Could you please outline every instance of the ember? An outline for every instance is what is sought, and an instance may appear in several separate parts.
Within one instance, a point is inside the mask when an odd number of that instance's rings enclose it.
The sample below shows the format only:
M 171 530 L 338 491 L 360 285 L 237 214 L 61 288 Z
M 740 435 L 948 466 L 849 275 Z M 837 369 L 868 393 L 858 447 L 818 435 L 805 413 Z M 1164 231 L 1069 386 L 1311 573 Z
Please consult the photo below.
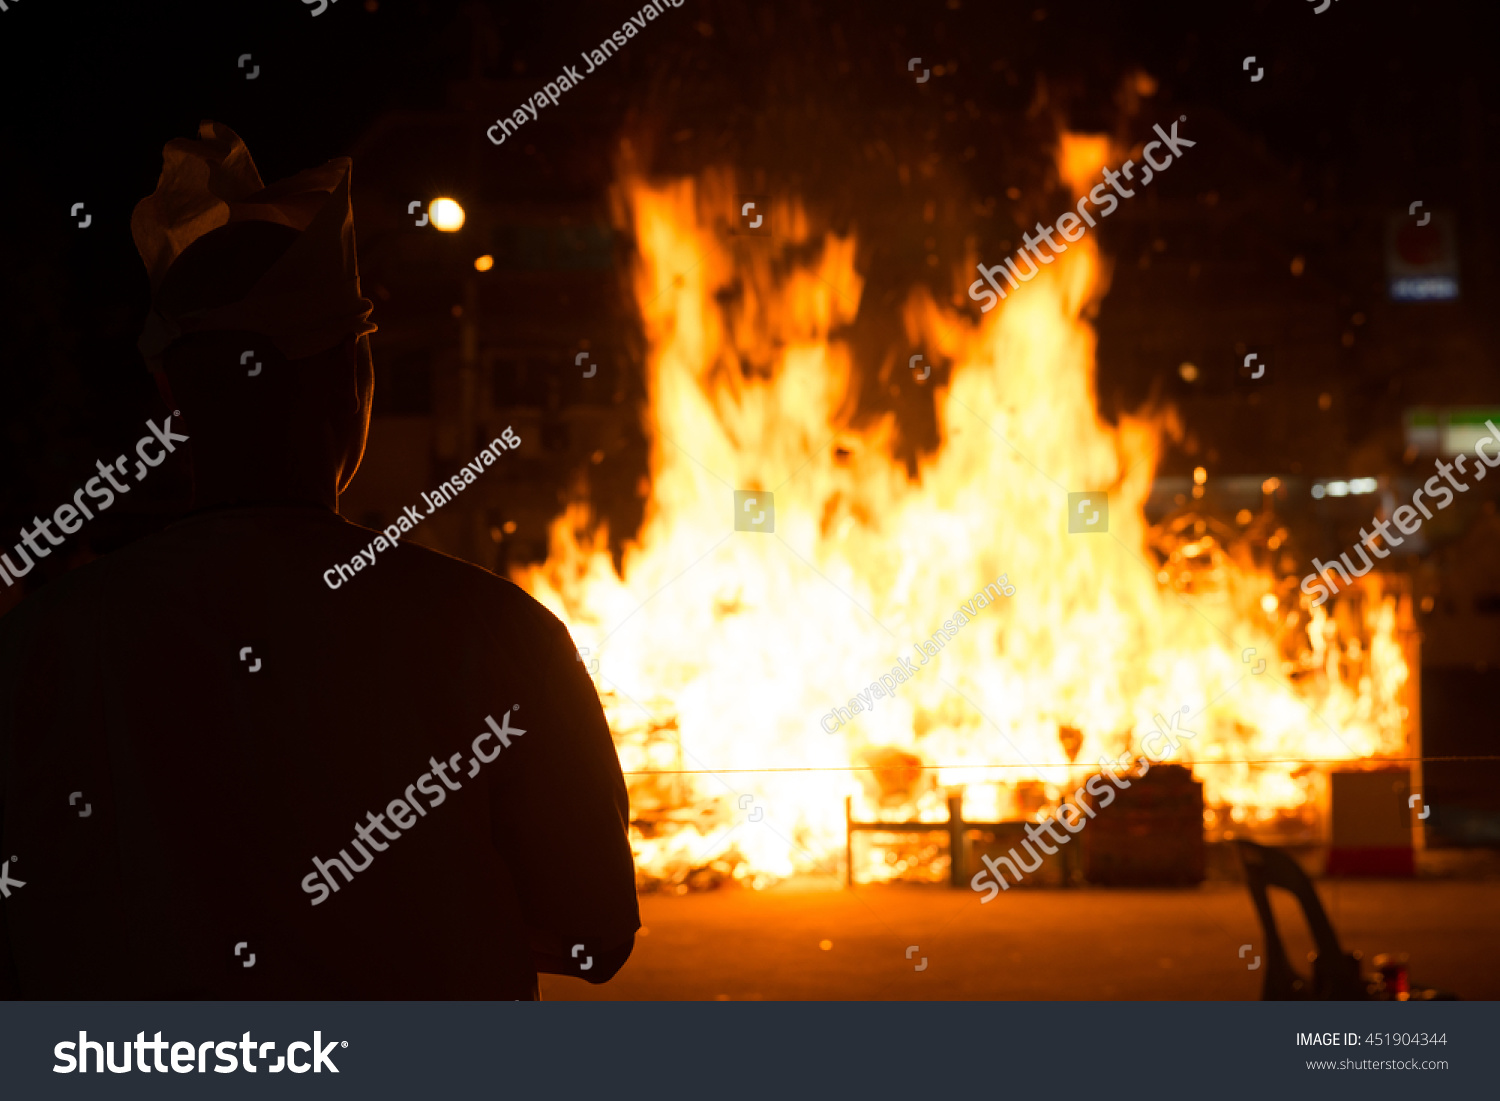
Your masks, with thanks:
M 1329 616 L 1245 538 L 1184 512 L 1153 529 L 1143 512 L 1162 445 L 1182 432 L 1172 407 L 1146 408 L 1109 425 L 1096 412 L 1092 311 L 1106 288 L 1095 245 L 1086 237 L 1041 272 L 1032 287 L 981 319 L 913 290 L 902 311 L 910 343 L 953 367 L 932 383 L 941 445 L 909 469 L 894 453 L 902 428 L 892 415 L 858 415 L 854 353 L 838 332 L 853 322 L 862 291 L 853 238 L 816 231 L 816 215 L 792 199 L 772 205 L 773 239 L 732 234 L 736 181 L 712 170 L 693 180 L 624 179 L 619 210 L 640 245 L 634 285 L 649 348 L 651 475 L 644 522 L 616 570 L 603 525 L 576 504 L 551 527 L 549 560 L 516 577 L 602 659 L 598 676 L 637 810 L 637 863 L 646 881 L 684 883 L 694 869 L 717 867 L 758 886 L 799 871 L 837 871 L 845 846 L 844 796 L 853 796 L 860 815 L 943 823 L 952 792 L 973 821 L 1039 817 L 1082 777 L 1073 762 L 1120 757 L 1153 730 L 1153 715 L 1188 704 L 1202 731 L 1179 759 L 1200 783 L 1210 837 L 1319 829 L 1326 811 L 1326 771 L 1297 762 L 1378 757 L 1407 750 L 1409 667 L 1397 626 L 1411 611 L 1373 574 Z M 828 735 L 820 725 L 830 701 L 932 630 L 966 595 L 1004 570 L 1017 592 L 947 643 L 933 670 Z M 774 538 L 740 536 L 726 522 L 732 491 L 747 486 L 777 494 Z M 1111 500 L 1107 538 L 1069 536 L 1065 512 L 1069 491 L 1106 486 Z M 1112 152 L 1107 141 L 1070 135 L 1062 142 L 1064 177 L 1082 189 Z M 746 792 L 770 811 L 751 826 L 734 802 Z

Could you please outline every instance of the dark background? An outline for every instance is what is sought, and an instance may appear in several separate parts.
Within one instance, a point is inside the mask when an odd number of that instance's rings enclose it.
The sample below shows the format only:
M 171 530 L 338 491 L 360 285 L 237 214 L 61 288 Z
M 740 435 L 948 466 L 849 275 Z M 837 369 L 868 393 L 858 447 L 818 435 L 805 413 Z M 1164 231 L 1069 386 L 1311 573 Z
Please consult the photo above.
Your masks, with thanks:
M 727 163 L 767 194 L 796 193 L 833 229 L 857 231 L 866 292 L 849 334 L 862 372 L 861 415 L 898 410 L 905 455 L 935 444 L 931 398 L 904 372 L 881 371 L 906 345 L 897 306 L 916 282 L 953 301 L 953 267 L 969 246 L 991 261 L 1016 247 L 1020 228 L 1052 220 L 1068 201 L 1051 158 L 1058 128 L 1108 131 L 1129 146 L 1181 114 L 1193 150 L 1095 232 L 1115 271 L 1099 318 L 1099 392 L 1105 416 L 1163 399 L 1179 407 L 1187 432 L 1163 463 L 1153 501 L 1170 517 L 1198 464 L 1211 471 L 1206 509 L 1239 507 L 1218 485 L 1278 476 L 1296 564 L 1349 547 L 1378 498 L 1312 501 L 1308 479 L 1362 477 L 1425 480 L 1432 461 L 1405 448 L 1400 417 L 1412 405 L 1500 404 L 1496 364 L 1494 180 L 1500 105 L 1487 20 L 1476 6 L 1336 2 L 1319 15 L 1303 0 L 1214 4 L 752 3 L 694 0 L 667 11 L 594 74 L 497 149 L 483 131 L 639 10 L 628 2 L 536 5 L 337 0 L 317 19 L 297 0 L 102 6 L 16 0 L 0 16 L 0 280 L 0 532 L 50 510 L 165 411 L 135 350 L 148 287 L 128 230 L 132 206 L 155 187 L 162 145 L 213 117 L 243 136 L 268 183 L 334 156 L 350 154 L 364 292 L 376 301 L 377 438 L 393 442 L 372 457 L 346 512 L 372 523 L 403 496 L 386 474 L 402 456 L 422 465 L 425 488 L 474 451 L 451 440 L 463 303 L 477 316 L 485 409 L 539 434 L 515 464 L 513 482 L 444 547 L 495 569 L 543 556 L 546 522 L 580 492 L 609 518 L 617 547 L 639 520 L 646 460 L 639 337 L 623 276 L 632 244 L 611 227 L 606 197 L 626 138 L 645 171 L 670 175 Z M 1426 753 L 1494 753 L 1500 658 L 1500 575 L 1493 481 L 1449 508 L 1399 568 L 1411 574 L 1424 630 L 1423 721 Z M 1414 200 L 1452 213 L 1458 227 L 1462 298 L 1452 303 L 1393 303 L 1385 297 L 1383 224 Z M 186 469 L 170 463 L 26 579 L 36 584 L 157 527 L 188 506 Z M 1459 844 L 1500 840 L 1493 766 L 1429 766 L 1434 835 Z M 406 201 L 438 194 L 461 196 L 471 223 L 452 237 L 411 229 Z M 1274 369 L 1266 387 L 1250 388 L 1233 371 L 1243 347 L 1269 348 Z M 571 360 L 583 348 L 602 365 L 597 378 L 579 379 Z M 1141 70 L 1156 80 L 1155 94 L 1133 104 L 1127 90 Z M 919 86 L 905 67 L 915 55 L 934 75 Z M 493 254 L 496 267 L 475 280 L 472 257 Z M 68 208 L 82 200 L 93 222 L 77 229 Z M 1241 62 L 1253 54 L 1266 75 L 1252 84 Z M 246 52 L 260 73 L 251 81 L 235 61 Z M 1177 369 L 1190 360 L 1202 373 L 1190 384 Z

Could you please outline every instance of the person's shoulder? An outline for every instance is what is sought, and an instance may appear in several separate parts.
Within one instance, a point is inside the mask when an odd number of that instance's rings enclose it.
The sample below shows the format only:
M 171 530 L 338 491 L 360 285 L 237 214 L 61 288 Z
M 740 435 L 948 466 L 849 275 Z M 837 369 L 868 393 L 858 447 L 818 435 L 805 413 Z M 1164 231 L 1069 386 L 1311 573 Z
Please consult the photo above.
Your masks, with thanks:
M 48 579 L 46 583 L 28 594 L 0 619 L 0 664 L 12 667 L 39 644 L 51 649 L 87 647 L 97 642 L 101 628 L 119 608 L 121 601 L 149 601 L 152 588 L 152 568 L 170 539 L 163 530 L 141 537 Z
M 53 650 L 87 646 L 97 639 L 99 625 L 111 606 L 111 594 L 131 589 L 131 582 L 121 575 L 122 559 L 128 547 L 79 565 L 53 578 L 29 593 L 0 618 L 0 680 L 18 675 L 38 647 Z
M 400 561 L 403 574 L 398 583 L 419 583 L 423 591 L 431 595 L 472 602 L 476 608 L 501 614 L 512 619 L 519 617 L 552 631 L 566 631 L 564 624 L 552 611 L 511 580 L 473 563 L 415 543 L 403 543 L 393 561 Z
M 20 604 L 64 605 L 73 602 L 97 599 L 100 594 L 117 587 L 128 587 L 135 584 L 140 575 L 152 573 L 158 565 L 167 570 L 175 569 L 174 562 L 188 552 L 176 523 L 132 537 L 119 545 L 94 550 L 88 560 L 49 580 Z
M 68 614 L 72 609 L 95 607 L 107 592 L 120 583 L 119 574 L 131 572 L 133 563 L 140 562 L 140 545 L 160 537 L 158 533 L 143 537 L 122 548 L 84 562 L 49 580 L 43 585 L 30 592 L 0 619 L 0 639 L 15 640 L 58 616 Z M 145 553 L 149 558 L 149 547 Z

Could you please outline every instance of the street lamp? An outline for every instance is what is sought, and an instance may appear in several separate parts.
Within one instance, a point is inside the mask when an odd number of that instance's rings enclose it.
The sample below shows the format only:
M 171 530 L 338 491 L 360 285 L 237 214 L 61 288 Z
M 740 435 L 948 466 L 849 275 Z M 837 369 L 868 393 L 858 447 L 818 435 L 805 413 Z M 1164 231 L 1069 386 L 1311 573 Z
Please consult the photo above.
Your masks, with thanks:
M 440 231 L 455 232 L 463 226 L 465 221 L 465 212 L 459 203 L 450 198 L 440 197 L 431 201 L 428 208 L 431 224 Z

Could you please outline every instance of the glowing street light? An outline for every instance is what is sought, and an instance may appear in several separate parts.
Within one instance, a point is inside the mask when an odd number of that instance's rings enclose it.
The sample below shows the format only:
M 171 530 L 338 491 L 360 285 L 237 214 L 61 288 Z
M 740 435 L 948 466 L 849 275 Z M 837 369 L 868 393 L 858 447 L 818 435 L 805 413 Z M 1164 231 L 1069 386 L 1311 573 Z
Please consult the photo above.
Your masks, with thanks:
M 444 197 L 432 200 L 428 207 L 431 224 L 440 231 L 454 232 L 460 229 L 465 221 L 465 212 L 457 201 Z

